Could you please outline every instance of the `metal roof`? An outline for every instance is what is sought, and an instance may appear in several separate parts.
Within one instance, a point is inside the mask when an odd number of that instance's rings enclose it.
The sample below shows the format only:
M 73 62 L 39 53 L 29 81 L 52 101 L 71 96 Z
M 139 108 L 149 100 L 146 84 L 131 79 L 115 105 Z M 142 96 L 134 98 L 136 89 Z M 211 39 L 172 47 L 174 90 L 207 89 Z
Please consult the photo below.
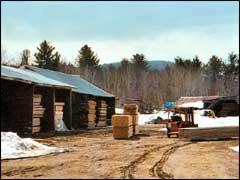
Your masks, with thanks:
M 53 79 L 48 78 L 32 71 L 26 69 L 22 69 L 6 66 L 1 65 L 1 78 L 4 79 L 10 80 L 19 81 L 26 83 L 32 84 L 37 84 L 43 86 L 57 87 L 71 89 L 73 88 L 73 86 Z
M 77 87 L 72 91 L 75 92 L 84 94 L 88 94 L 96 96 L 105 97 L 113 97 L 115 96 L 99 88 L 87 81 L 81 78 L 80 79 L 80 75 L 77 76 L 77 75 L 66 74 L 61 72 L 51 71 L 52 70 L 42 69 L 37 67 L 26 65 L 28 66 L 24 66 L 24 67 L 40 74 L 49 78 L 69 84 L 75 87 Z
M 195 97 L 182 97 L 176 101 L 176 105 L 181 105 L 186 103 L 190 103 L 199 101 L 210 100 L 214 100 L 220 98 L 220 96 L 199 96 Z

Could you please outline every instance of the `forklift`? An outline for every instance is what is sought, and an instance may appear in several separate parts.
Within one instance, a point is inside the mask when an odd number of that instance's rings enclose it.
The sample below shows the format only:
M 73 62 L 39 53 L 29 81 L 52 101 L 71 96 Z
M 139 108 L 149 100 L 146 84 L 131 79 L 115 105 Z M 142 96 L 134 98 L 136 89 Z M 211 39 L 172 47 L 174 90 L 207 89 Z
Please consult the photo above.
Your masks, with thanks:
M 198 124 L 194 124 L 194 108 L 192 107 L 175 107 L 170 109 L 173 110 L 174 114 L 177 114 L 170 117 L 172 118 L 166 123 L 167 129 L 167 136 L 169 137 L 172 135 L 177 135 L 175 136 L 179 137 L 179 128 L 196 127 L 198 127 Z M 184 119 L 183 120 L 181 115 L 184 115 Z

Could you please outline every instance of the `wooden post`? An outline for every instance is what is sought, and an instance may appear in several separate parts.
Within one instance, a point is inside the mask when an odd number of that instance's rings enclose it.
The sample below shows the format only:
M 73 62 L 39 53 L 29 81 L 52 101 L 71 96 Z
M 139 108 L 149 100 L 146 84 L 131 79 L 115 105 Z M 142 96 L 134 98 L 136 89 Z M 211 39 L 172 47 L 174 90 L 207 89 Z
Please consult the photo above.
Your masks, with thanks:
M 52 123 L 52 127 L 54 127 L 50 129 L 55 131 L 55 105 L 54 107 L 55 101 L 55 88 L 52 88 L 52 98 L 51 103 L 52 101 L 51 105 L 50 109 L 51 107 L 52 117 L 51 121 Z
M 70 94 L 69 99 L 69 115 L 70 125 L 70 129 L 74 128 L 73 127 L 72 122 L 72 90 L 70 90 L 69 96 Z
M 30 99 L 29 102 L 30 103 L 29 107 L 29 111 L 31 111 L 30 114 L 30 115 L 29 119 L 31 123 L 30 128 L 31 126 L 31 134 L 33 131 L 32 123 L 33 119 L 33 99 L 35 86 L 33 83 Z
M 191 111 L 192 120 L 193 126 L 194 124 L 194 111 L 193 107 Z

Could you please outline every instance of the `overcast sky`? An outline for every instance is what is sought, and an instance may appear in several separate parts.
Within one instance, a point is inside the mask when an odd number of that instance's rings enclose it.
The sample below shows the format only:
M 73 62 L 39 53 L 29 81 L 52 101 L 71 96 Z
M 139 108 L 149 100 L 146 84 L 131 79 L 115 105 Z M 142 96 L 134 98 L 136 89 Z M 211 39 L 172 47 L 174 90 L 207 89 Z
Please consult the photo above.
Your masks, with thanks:
M 2 48 L 6 50 L 7 58 L 14 57 L 19 60 L 19 55 L 23 49 L 29 49 L 33 58 L 37 46 L 45 39 L 53 45 L 67 61 L 73 62 L 77 55 L 78 51 L 84 44 L 88 44 L 97 54 L 100 59 L 100 63 L 107 63 L 119 61 L 123 58 L 129 58 L 136 53 L 144 53 L 149 60 L 164 60 L 173 61 L 176 56 L 180 56 L 184 58 L 191 58 L 195 55 L 199 55 L 200 59 L 207 63 L 210 56 L 214 54 L 224 58 L 232 51 L 239 52 L 239 13 L 238 2 L 175 2 L 117 2 L 79 2 L 66 2 L 2 2 L 1 11 L 1 42 Z

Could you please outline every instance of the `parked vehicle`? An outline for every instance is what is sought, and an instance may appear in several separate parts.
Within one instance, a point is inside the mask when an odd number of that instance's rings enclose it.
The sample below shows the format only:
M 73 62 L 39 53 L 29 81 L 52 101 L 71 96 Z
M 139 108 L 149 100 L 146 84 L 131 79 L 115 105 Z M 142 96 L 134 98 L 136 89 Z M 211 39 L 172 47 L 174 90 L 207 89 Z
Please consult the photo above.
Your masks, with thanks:
M 172 109 L 175 114 L 176 115 L 171 116 L 171 117 L 170 121 L 169 119 L 166 125 L 167 127 L 167 136 L 169 137 L 174 134 L 176 134 L 178 138 L 179 136 L 179 128 L 194 127 L 198 127 L 198 125 L 196 124 L 194 124 L 194 108 L 190 107 L 176 107 Z M 184 119 L 183 119 L 181 115 L 184 115 Z

